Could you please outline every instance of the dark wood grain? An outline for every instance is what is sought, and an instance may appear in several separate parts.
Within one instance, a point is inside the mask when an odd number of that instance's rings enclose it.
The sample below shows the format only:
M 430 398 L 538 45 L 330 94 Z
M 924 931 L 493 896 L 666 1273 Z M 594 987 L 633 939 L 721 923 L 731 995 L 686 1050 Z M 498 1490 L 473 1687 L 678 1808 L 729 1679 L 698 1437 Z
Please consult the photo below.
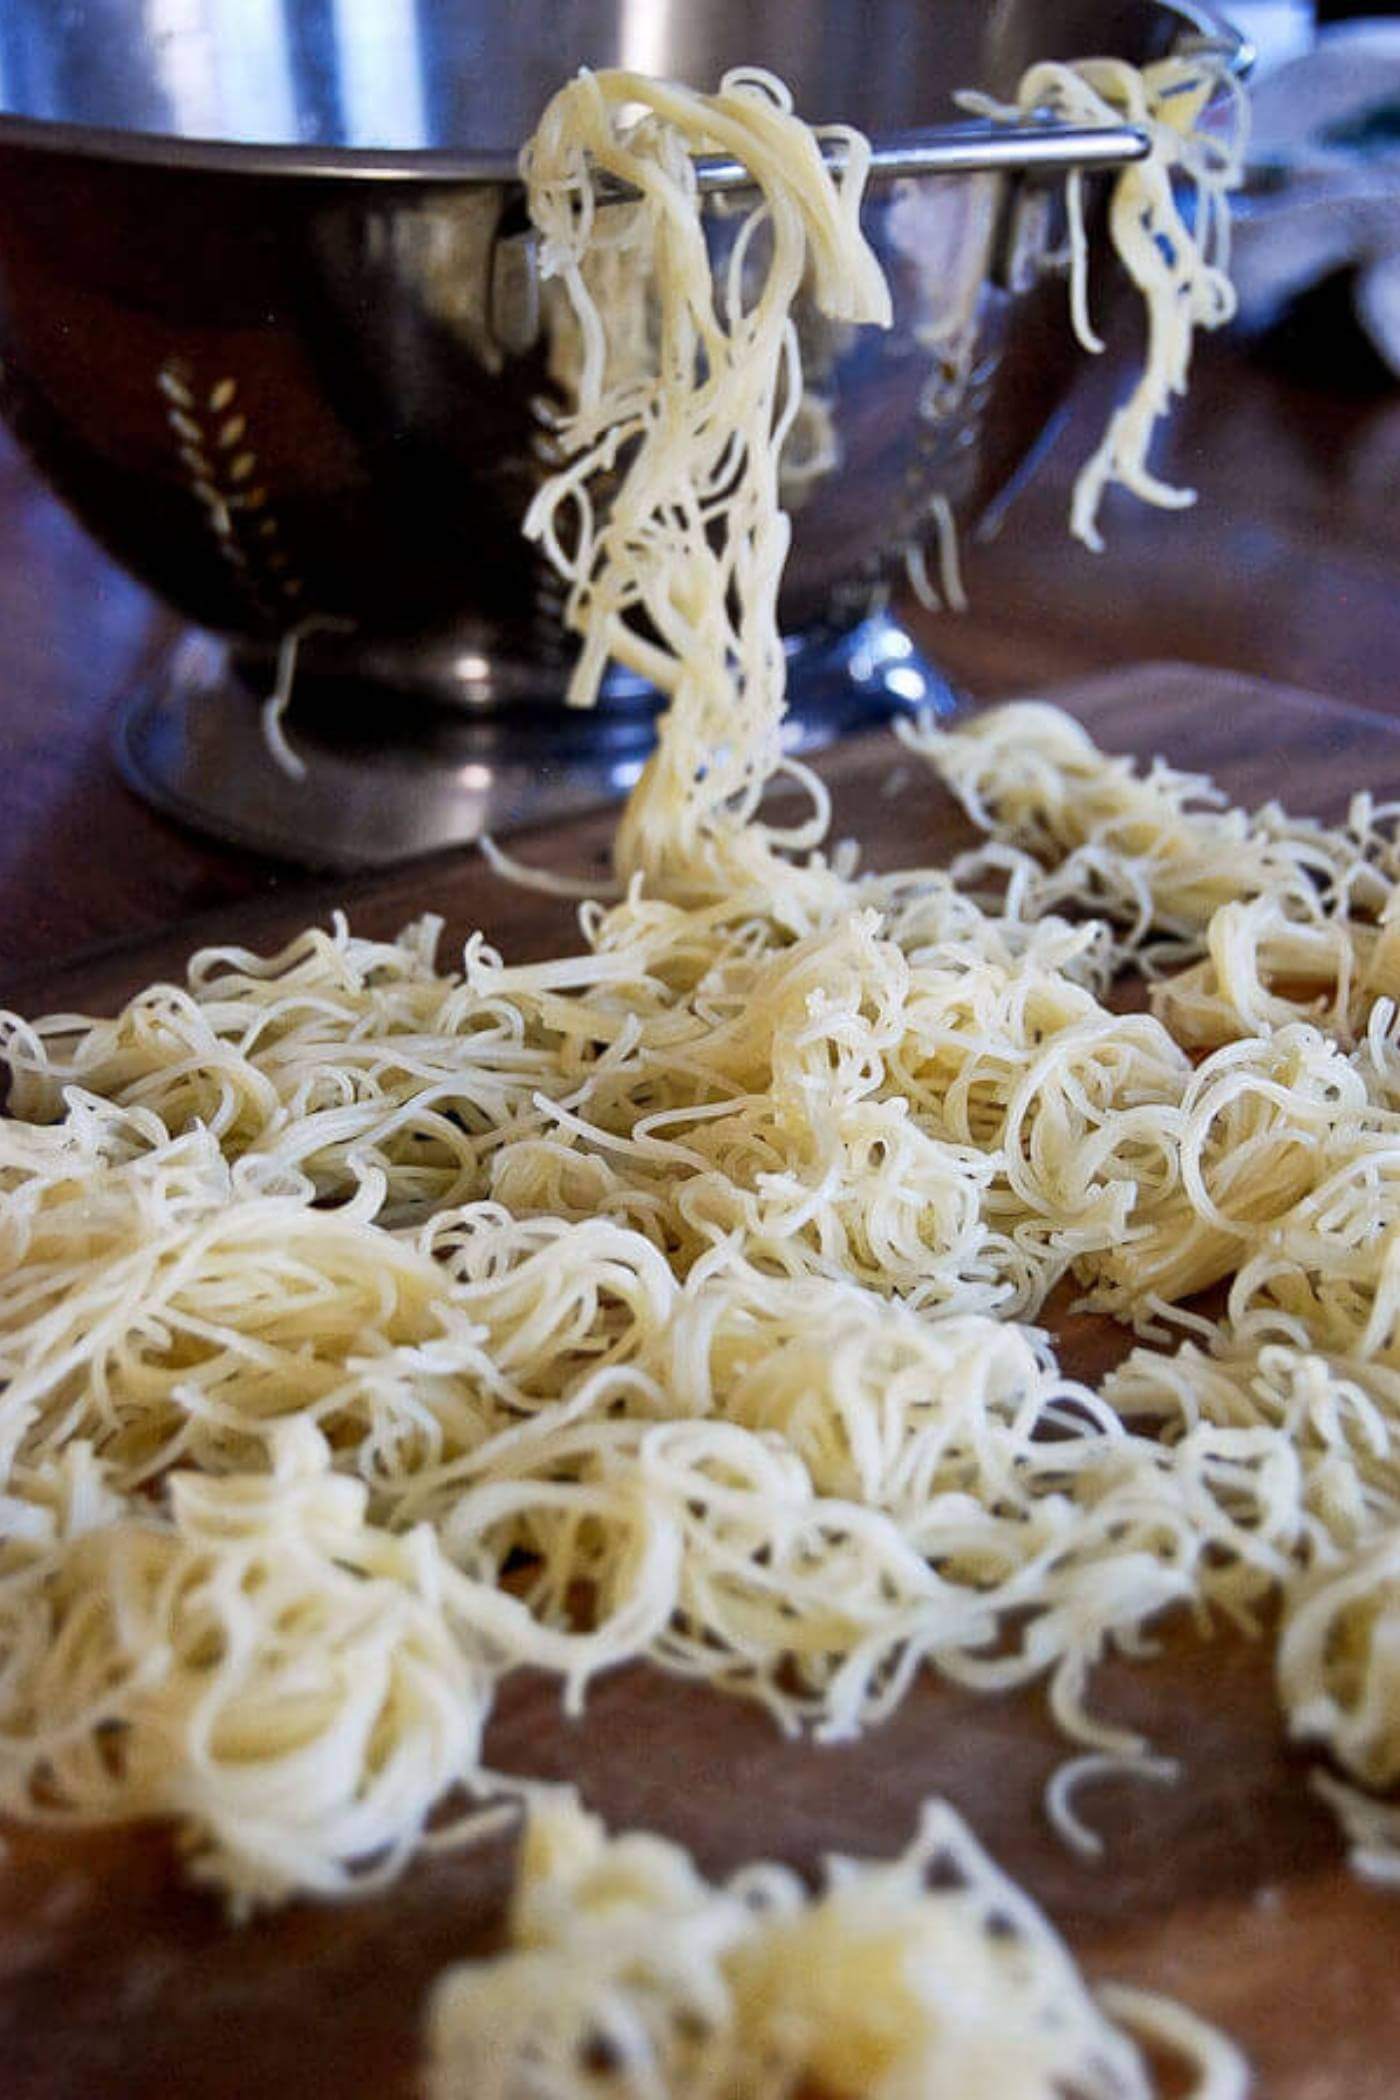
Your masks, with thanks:
M 49 959 L 12 972 L 5 998 L 17 1010 L 110 1007 L 154 976 L 177 973 L 195 947 L 228 943 L 270 948 L 343 906 L 359 929 L 385 937 L 425 911 L 444 918 L 444 954 L 480 926 L 508 956 L 524 960 L 544 955 L 575 939 L 576 908 L 503 881 L 473 849 L 420 860 L 391 872 L 358 877 L 307 877 L 171 919 L 153 937 L 66 960 Z M 1376 767 L 1395 767 L 1397 725 L 1382 714 L 1343 706 L 1294 688 L 1180 663 L 1135 666 L 1048 689 L 1072 708 L 1110 749 L 1160 751 L 1180 766 L 1219 773 L 1251 807 L 1275 795 L 1301 810 L 1340 816 L 1357 785 L 1375 786 Z M 886 732 L 875 732 L 824 753 L 820 768 L 834 795 L 834 833 L 863 841 L 865 865 L 886 868 L 946 860 L 973 839 L 971 828 L 928 771 Z M 615 815 L 604 809 L 550 833 L 522 832 L 511 840 L 520 860 L 571 875 L 606 877 Z
M 1255 2062 L 1257 2100 L 1393 2100 L 1400 2086 L 1400 1902 L 1349 1875 L 1332 1822 L 1306 1788 L 1307 1761 L 1282 1742 L 1267 1647 L 1221 1636 L 1207 1643 L 1176 1627 L 1156 1660 L 1101 1670 L 1097 1703 L 1183 1761 L 1179 1788 L 1114 1783 L 1080 1804 L 1110 1842 L 1105 1864 L 1084 1864 L 1057 1845 L 1041 1816 L 1041 1789 L 1063 1753 L 1038 1689 L 993 1699 L 922 1681 L 890 1722 L 857 1744 L 827 1748 L 783 1741 L 761 1712 L 636 1666 L 600 1681 L 582 1722 L 565 1722 L 551 1685 L 525 1676 L 506 1686 L 487 1746 L 496 1768 L 574 1781 L 615 1824 L 646 1824 L 684 1840 L 717 1872 L 755 1855 L 780 1856 L 809 1871 L 826 1850 L 885 1853 L 901 1845 L 925 1794 L 944 1793 L 1055 1918 L 1089 1972 L 1166 1989 L 1230 2029 Z M 386 1897 L 336 1908 L 296 1905 L 240 1933 L 225 1928 L 210 1901 L 183 1885 L 167 1837 L 147 1830 L 76 1837 L 15 1833 L 0 1879 L 0 2091 L 7 2100 L 282 2100 L 309 2091 L 332 2100 L 408 2100 L 415 2091 L 422 1996 L 445 1961 L 496 1944 L 511 1865 L 510 1842 L 422 1862 Z M 1246 803 L 1280 792 L 1298 808 L 1334 815 L 1357 785 L 1400 794 L 1400 722 L 1249 680 L 1170 664 L 1104 678 L 1063 696 L 1111 749 L 1152 750 L 1213 771 Z M 364 884 L 352 904 L 360 926 L 386 932 L 423 907 L 442 911 L 455 939 L 478 922 L 511 954 L 540 953 L 568 934 L 568 909 L 496 883 L 474 856 L 462 855 Z M 126 953 L 30 975 L 26 1005 L 109 1007 L 137 984 L 175 970 L 196 937 L 274 943 L 333 901 L 325 886 L 251 902 L 229 900 Z M 925 772 L 883 737 L 851 744 L 828 760 L 841 825 L 876 843 L 881 864 L 942 857 L 966 835 Z M 520 849 L 549 866 L 589 866 L 604 853 L 610 820 L 602 816 Z M 1095 1376 L 1124 1341 L 1118 1330 L 1083 1319 L 1060 1323 L 1069 1368 Z
M 1069 539 L 1064 521 L 1072 472 L 1094 443 L 1121 372 L 1107 365 L 1088 371 L 1043 473 L 1014 506 L 995 545 L 965 550 L 973 610 L 965 619 L 917 617 L 924 642 L 969 693 L 997 695 L 1137 660 L 1173 656 L 1275 678 L 1374 709 L 1400 708 L 1400 396 L 1362 376 L 1340 391 L 1336 350 L 1328 350 L 1329 391 L 1307 385 L 1222 341 L 1201 350 L 1191 397 L 1175 417 L 1160 454 L 1164 472 L 1198 487 L 1200 502 L 1188 519 L 1111 498 L 1106 513 L 1110 549 L 1097 558 Z M 192 836 L 153 814 L 119 783 L 107 754 L 113 702 L 167 632 L 143 592 L 94 551 L 8 447 L 0 446 L 0 999 L 17 996 L 24 975 L 55 960 L 95 952 L 219 905 L 299 891 L 305 879 L 294 871 Z

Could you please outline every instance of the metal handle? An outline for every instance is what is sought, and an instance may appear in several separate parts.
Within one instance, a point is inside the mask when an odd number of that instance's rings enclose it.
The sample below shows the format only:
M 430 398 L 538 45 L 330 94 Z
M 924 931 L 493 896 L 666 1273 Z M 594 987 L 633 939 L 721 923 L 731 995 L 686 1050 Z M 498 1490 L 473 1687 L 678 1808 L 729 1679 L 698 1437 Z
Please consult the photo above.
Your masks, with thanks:
M 1047 119 L 1012 125 L 981 123 L 887 135 L 871 149 L 870 178 L 873 183 L 927 175 L 1031 169 L 1054 171 L 1118 166 L 1144 159 L 1151 149 L 1147 133 L 1133 126 L 1083 127 L 1063 125 Z M 750 180 L 739 162 L 704 157 L 696 162 L 697 181 L 702 194 L 747 185 Z M 838 144 L 824 145 L 823 156 L 829 166 L 839 168 L 844 157 Z
M 1211 0 L 1176 0 L 1177 7 L 1187 15 L 1193 26 L 1177 37 L 1172 46 L 1172 56 L 1184 58 L 1202 55 L 1219 59 L 1240 81 L 1249 75 L 1256 61 L 1256 53 L 1247 36 L 1221 14 Z
M 1064 125 L 1049 117 L 1031 118 L 1017 125 L 988 122 L 889 134 L 871 149 L 870 178 L 872 184 L 925 175 L 1026 170 L 1056 172 L 1113 168 L 1144 160 L 1152 148 L 1145 131 L 1129 124 L 1095 127 Z M 1204 0 L 1195 5 L 1186 0 L 1192 27 L 1177 39 L 1172 52 L 1182 58 L 1202 56 L 1218 59 L 1240 79 L 1249 74 L 1255 55 L 1247 39 Z M 698 188 L 704 195 L 753 186 L 744 166 L 731 159 L 706 156 L 695 161 Z M 607 199 L 633 195 L 627 185 L 603 182 L 599 193 Z M 842 164 L 841 148 L 833 142 L 823 146 L 823 158 L 833 170 Z
M 871 151 L 870 182 L 879 183 L 917 176 L 1029 170 L 1055 172 L 1118 167 L 1144 159 L 1151 149 L 1147 133 L 1131 125 L 1084 127 L 1034 119 L 1018 124 L 977 123 L 886 135 Z M 694 162 L 698 189 L 706 195 L 752 188 L 752 177 L 740 162 L 711 155 Z M 606 177 L 597 185 L 602 201 L 626 201 L 637 194 L 629 185 Z M 823 142 L 823 157 L 829 167 L 839 169 L 845 159 L 840 144 Z

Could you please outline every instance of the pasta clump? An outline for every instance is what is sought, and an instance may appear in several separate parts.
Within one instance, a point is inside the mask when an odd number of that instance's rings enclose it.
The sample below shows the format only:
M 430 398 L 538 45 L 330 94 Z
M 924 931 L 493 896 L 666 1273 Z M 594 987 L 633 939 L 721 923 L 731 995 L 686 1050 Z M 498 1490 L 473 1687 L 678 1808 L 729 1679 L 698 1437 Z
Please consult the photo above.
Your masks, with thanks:
M 426 1529 L 395 1538 L 365 1522 L 365 1489 L 332 1473 L 323 1439 L 304 1421 L 280 1433 L 270 1472 L 210 1478 L 192 1472 L 171 1475 L 163 1508 L 92 1509 L 83 1522 L 70 1494 L 67 1521 L 0 1577 L 0 1804 L 10 1813 L 69 1824 L 172 1817 L 181 1828 L 197 1875 L 219 1886 L 237 1912 L 298 1890 L 339 1897 L 395 1877 L 445 1793 L 475 1777 L 491 1683 L 445 1615 L 439 1548 Z
M 618 2100 L 783 2100 L 799 2092 L 866 2095 L 873 2100 L 1044 2100 L 1071 2089 L 1086 2100 L 1151 2100 L 1153 2087 L 1132 2030 L 1166 2044 L 1193 2074 L 1193 2100 L 1243 2100 L 1244 2064 L 1228 2042 L 1183 2009 L 1126 1989 L 1091 1995 L 1047 1920 L 995 1866 L 946 1804 L 926 1804 L 915 1840 L 892 1862 L 832 1859 L 816 1896 L 782 1866 L 751 1864 L 722 1885 L 706 1881 L 681 1847 L 639 1832 L 613 1838 L 566 1797 L 539 1803 L 530 1810 L 508 1951 L 492 1960 L 458 1965 L 438 1979 L 429 2014 L 429 2091 L 433 2100 L 585 2100 L 606 2094 Z

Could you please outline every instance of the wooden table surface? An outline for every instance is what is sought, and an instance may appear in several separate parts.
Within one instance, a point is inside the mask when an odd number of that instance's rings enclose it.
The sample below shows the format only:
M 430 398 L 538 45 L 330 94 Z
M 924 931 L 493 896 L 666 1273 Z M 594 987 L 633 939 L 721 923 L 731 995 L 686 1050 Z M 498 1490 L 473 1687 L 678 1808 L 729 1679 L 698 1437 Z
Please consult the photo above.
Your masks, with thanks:
M 1197 486 L 1201 501 L 1190 517 L 1147 510 L 1125 498 L 1109 499 L 1109 552 L 1097 558 L 1070 540 L 1063 526 L 1072 469 L 1095 441 L 1116 376 L 1107 366 L 1088 369 L 1044 476 L 1019 500 L 997 544 L 966 550 L 973 609 L 964 619 L 918 617 L 922 639 L 955 680 L 975 695 L 997 695 L 1131 661 L 1177 657 L 1272 677 L 1375 709 L 1400 708 L 1400 390 L 1331 343 L 1325 390 L 1227 343 L 1204 344 L 1193 389 L 1161 452 L 1166 474 Z M 24 984 L 58 959 L 99 950 L 300 880 L 295 871 L 196 838 L 150 812 L 119 783 L 107 754 L 113 700 L 166 632 L 148 597 L 95 551 L 6 444 L 0 453 L 0 1001 L 23 998 Z

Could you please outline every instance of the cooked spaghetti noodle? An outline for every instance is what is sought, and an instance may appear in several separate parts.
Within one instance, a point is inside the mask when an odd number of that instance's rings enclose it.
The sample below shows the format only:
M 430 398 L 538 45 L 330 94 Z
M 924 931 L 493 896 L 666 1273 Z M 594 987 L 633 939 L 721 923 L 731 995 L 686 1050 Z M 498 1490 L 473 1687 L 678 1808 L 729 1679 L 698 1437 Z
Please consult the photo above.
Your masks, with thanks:
M 1110 236 L 1118 258 L 1144 301 L 1149 347 L 1142 372 L 1075 481 L 1070 530 L 1092 550 L 1102 551 L 1098 515 L 1106 488 L 1118 483 L 1148 503 L 1175 510 L 1194 503 L 1194 492 L 1168 485 L 1149 469 L 1148 456 L 1156 425 L 1187 387 L 1195 331 L 1217 329 L 1233 317 L 1237 301 L 1228 275 L 1229 195 L 1242 182 L 1248 106 L 1226 60 L 1206 51 L 1164 60 L 1142 69 L 1110 57 L 1036 64 L 1025 73 L 1010 106 L 973 92 L 958 98 L 970 110 L 1015 120 L 1040 111 L 1081 126 L 1132 124 L 1146 131 L 1151 147 L 1146 159 L 1128 164 L 1114 180 L 1109 213 Z M 1094 354 L 1105 348 L 1090 320 L 1083 174 L 1076 169 L 1067 177 L 1072 321 L 1080 344 Z M 1222 132 L 1201 122 L 1204 112 L 1222 95 L 1228 101 L 1229 123 Z M 1190 204 L 1178 193 L 1183 184 L 1192 192 Z

